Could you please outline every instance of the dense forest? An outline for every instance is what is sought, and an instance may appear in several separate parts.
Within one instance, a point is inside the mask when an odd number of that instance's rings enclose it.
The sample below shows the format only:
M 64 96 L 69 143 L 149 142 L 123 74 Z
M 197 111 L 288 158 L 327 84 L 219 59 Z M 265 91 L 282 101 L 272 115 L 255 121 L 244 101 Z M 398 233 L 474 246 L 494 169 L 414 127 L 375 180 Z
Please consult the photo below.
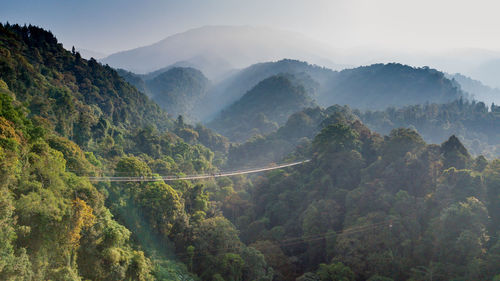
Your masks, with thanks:
M 279 126 L 284 124 L 290 115 L 305 108 L 315 105 L 313 98 L 313 93 L 311 89 L 306 89 L 302 79 L 290 74 L 283 74 L 270 77 L 262 81 L 249 91 L 239 100 L 224 110 L 212 121 L 207 125 L 235 142 L 242 142 L 255 135 L 261 134 L 262 135 L 270 133 L 276 130 Z
M 499 145 L 500 133 L 494 129 L 500 127 L 500 108 L 494 104 L 488 106 L 481 102 L 471 101 L 461 99 L 445 104 L 429 104 L 409 106 L 397 109 L 392 107 L 382 111 L 368 111 L 358 114 L 365 124 L 373 130 L 383 134 L 389 133 L 392 129 L 400 127 L 410 127 L 418 131 L 427 142 L 436 143 L 440 143 L 447 139 L 450 135 L 457 135 L 471 152 L 476 155 L 483 155 L 491 159 L 500 157 L 500 149 Z
M 334 104 L 345 104 L 360 109 L 383 109 L 389 106 L 399 106 L 419 104 L 428 102 L 439 103 L 445 103 L 466 96 L 457 82 L 447 79 L 442 72 L 427 67 L 419 68 L 415 68 L 405 65 L 394 63 L 388 64 L 374 64 L 369 66 L 343 70 L 336 76 L 328 82 L 325 94 L 320 96 L 319 101 L 321 105 L 328 106 Z
M 85 175 L 124 175 L 178 174 L 215 171 L 213 152 L 198 142 L 203 139 L 224 146 L 224 141 L 203 127 L 185 125 L 182 119 L 170 120 L 165 112 L 121 78 L 114 70 L 95 61 L 82 59 L 78 53 L 64 50 L 51 33 L 34 26 L 2 25 L 0 29 L 1 147 L 2 166 L 0 207 L 1 238 L 0 280 L 195 280 L 199 279 L 228 280 L 265 280 L 273 271 L 266 263 L 262 253 L 241 243 L 236 228 L 223 217 L 216 201 L 232 190 L 233 182 L 229 180 L 198 182 L 177 181 L 169 185 L 162 182 L 144 183 L 110 183 L 91 184 Z
M 174 116 L 182 115 L 189 120 L 199 120 L 198 108 L 203 105 L 199 104 L 205 96 L 209 88 L 210 83 L 200 70 L 189 67 L 171 67 L 173 68 L 164 69 L 143 75 L 139 75 L 120 69 L 116 71 L 128 82 L 144 93 L 145 93 L 161 107 L 170 114 Z
M 205 108 L 201 108 L 202 114 L 206 118 L 214 117 L 217 113 L 235 103 L 260 82 L 272 76 L 286 73 L 301 77 L 307 75 L 313 83 L 305 81 L 304 87 L 314 89 L 314 97 L 320 106 L 328 107 L 334 104 L 348 105 L 354 108 L 361 109 L 382 110 L 389 106 L 401 107 L 407 105 L 413 105 L 427 103 L 447 103 L 462 97 L 466 98 L 470 95 L 463 91 L 460 85 L 456 80 L 448 79 L 444 73 L 427 67 L 417 68 L 395 63 L 385 64 L 376 64 L 339 71 L 335 71 L 295 60 L 285 59 L 279 61 L 256 64 L 236 72 L 210 89 L 205 98 Z
M 500 251 L 498 214 L 499 200 L 498 177 L 500 163 L 496 160 L 489 163 L 482 155 L 474 159 L 454 135 L 440 145 L 429 145 L 412 129 L 394 129 L 385 138 L 372 132 L 358 120 L 351 122 L 345 118 L 327 124 L 304 150 L 312 157 L 312 161 L 291 171 L 275 171 L 255 180 L 255 188 L 234 196 L 224 203 L 224 213 L 240 230 L 244 242 L 262 251 L 268 262 L 276 271 L 275 280 L 490 280 L 499 273 Z
M 220 81 L 207 83 L 204 74 L 190 67 L 171 66 L 143 75 L 139 75 L 123 70 L 117 70 L 123 78 L 151 97 L 170 113 L 181 114 L 191 120 L 202 121 L 215 119 L 244 97 L 248 92 L 267 79 L 277 75 L 285 75 L 294 76 L 301 83 L 320 106 L 328 107 L 334 104 L 340 104 L 359 109 L 383 110 L 389 106 L 397 107 L 429 103 L 446 103 L 460 98 L 487 97 L 484 102 L 495 98 L 494 90 L 475 84 L 468 79 L 460 79 L 460 76 L 448 76 L 437 70 L 426 67 L 417 68 L 395 63 L 385 64 L 376 64 L 337 71 L 309 64 L 306 62 L 288 59 L 255 64 L 240 70 L 236 70 Z
M 415 69 L 399 65 L 378 65 L 359 69 L 359 76 L 347 71 L 344 80 L 365 85 L 355 89 L 359 95 L 371 84 L 385 90 L 387 74 L 376 79 L 381 68 L 410 79 L 421 77 L 416 83 L 392 92 L 405 96 L 425 92 L 451 102 L 365 111 L 337 105 L 321 108 L 314 101 L 321 99 L 321 87 L 331 79 L 316 79 L 341 74 L 314 67 L 314 71 L 278 72 L 258 79 L 210 124 L 226 134 L 232 140 L 247 141 L 240 144 L 234 143 L 200 124 L 192 125 L 175 111 L 167 112 L 146 95 L 149 81 L 156 81 L 157 92 L 166 91 L 164 108 L 171 106 L 180 110 L 196 110 L 192 98 L 202 101 L 207 80 L 194 69 L 172 68 L 144 77 L 113 69 L 94 60 L 83 60 L 78 52 L 65 50 L 53 34 L 38 27 L 1 24 L 0 34 L 0 280 L 211 280 L 215 281 L 274 280 L 326 281 L 331 280 L 500 280 L 500 162 L 479 155 L 496 156 L 498 107 L 465 100 L 454 82 L 429 69 Z M 311 159 L 303 165 L 250 176 L 222 177 L 196 181 L 178 180 L 166 182 L 90 182 L 90 176 L 126 176 L 147 177 L 158 175 L 215 174 L 222 170 L 304 159 Z M 282 61 L 285 68 L 295 65 L 295 61 Z M 261 123 L 249 123 L 252 117 L 263 118 Z M 301 64 L 305 70 L 313 66 Z

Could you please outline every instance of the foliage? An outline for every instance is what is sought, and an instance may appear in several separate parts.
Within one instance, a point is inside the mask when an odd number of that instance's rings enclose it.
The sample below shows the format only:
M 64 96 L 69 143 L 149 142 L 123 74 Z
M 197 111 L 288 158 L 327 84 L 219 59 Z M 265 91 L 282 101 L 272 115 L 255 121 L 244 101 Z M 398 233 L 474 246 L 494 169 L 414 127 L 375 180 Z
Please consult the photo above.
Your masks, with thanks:
M 410 128 L 414 128 L 427 142 L 434 143 L 440 143 L 446 140 L 450 135 L 455 135 L 463 142 L 465 147 L 474 155 L 484 155 L 489 158 L 494 158 L 500 155 L 498 144 L 499 134 L 497 130 L 491 129 L 499 126 L 500 116 L 496 109 L 497 105 L 486 106 L 483 102 L 469 101 L 463 99 L 459 99 L 448 103 L 440 104 L 430 104 L 416 105 L 404 107 L 398 109 L 391 107 L 383 111 L 368 111 L 364 113 L 358 113 L 359 117 L 369 128 L 382 134 L 387 134 L 392 129 L 401 127 Z
M 271 133 L 277 129 L 279 125 L 284 124 L 287 119 L 291 114 L 315 104 L 312 100 L 311 93 L 307 92 L 303 84 L 293 75 L 288 75 L 283 74 L 270 77 L 260 82 L 250 90 L 240 99 L 222 112 L 213 120 L 207 125 L 230 139 L 236 141 L 243 141 L 254 135 Z
M 324 118 L 323 128 L 315 137 L 305 155 L 312 158 L 311 162 L 287 171 L 270 173 L 258 179 L 246 200 L 233 201 L 232 209 L 238 209 L 238 204 L 248 207 L 232 220 L 239 226 L 243 240 L 261 250 L 281 280 L 352 280 L 430 280 L 449 280 L 463 277 L 467 280 L 489 280 L 498 273 L 496 249 L 493 245 L 498 229 L 498 223 L 492 223 L 489 217 L 496 220 L 495 212 L 497 204 L 496 180 L 497 160 L 479 168 L 477 163 L 485 161 L 470 155 L 457 137 L 452 136 L 440 146 L 426 144 L 416 131 L 409 129 L 395 129 L 383 138 L 371 132 L 355 118 L 338 116 L 334 118 Z M 292 273 L 287 261 L 296 261 L 297 271 Z M 271 254 L 264 249 L 275 247 Z M 279 259 L 275 257 L 278 252 L 284 253 Z M 336 275 L 340 272 L 347 273 L 342 277 Z
M 167 114 L 145 96 L 120 78 L 115 71 L 92 60 L 84 60 L 78 53 L 65 51 L 51 33 L 35 26 L 0 25 L 0 254 L 0 280 L 197 280 L 197 275 L 239 280 L 266 280 L 272 272 L 259 252 L 242 244 L 233 225 L 223 218 L 212 200 L 216 194 L 224 194 L 214 180 L 196 186 L 187 181 L 177 181 L 169 185 L 163 182 L 101 183 L 91 184 L 86 177 L 108 175 L 151 176 L 158 173 L 165 175 L 214 172 L 214 153 L 198 142 L 203 140 L 224 152 L 227 147 L 223 138 L 212 133 L 202 126 L 193 126 L 169 119 Z M 204 248 L 216 235 L 221 235 L 221 244 L 210 248 Z M 206 266 L 213 262 L 208 252 L 214 250 L 219 254 L 215 257 L 216 267 Z M 224 246 L 226 242 L 239 247 L 229 249 Z M 189 256 L 185 255 L 187 247 L 192 245 Z M 205 191 L 204 184 L 211 187 Z

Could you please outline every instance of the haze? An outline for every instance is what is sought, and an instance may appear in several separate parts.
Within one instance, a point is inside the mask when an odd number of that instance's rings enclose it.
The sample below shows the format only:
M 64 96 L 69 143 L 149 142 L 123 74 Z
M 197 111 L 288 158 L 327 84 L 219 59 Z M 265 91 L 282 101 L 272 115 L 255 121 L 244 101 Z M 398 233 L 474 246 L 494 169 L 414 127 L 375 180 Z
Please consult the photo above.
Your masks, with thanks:
M 322 0 L 307 1 L 289 0 L 265 0 L 245 1 L 223 0 L 195 1 L 148 0 L 144 1 L 117 0 L 101 1 L 96 0 L 84 1 L 32 1 L 9 1 L 1 5 L 0 18 L 4 21 L 20 23 L 32 23 L 52 30 L 67 47 L 72 45 L 98 52 L 107 54 L 150 44 L 176 33 L 206 25 L 255 25 L 297 31 L 336 47 L 375 46 L 386 49 L 411 48 L 430 50 L 453 48 L 477 48 L 495 50 L 500 50 L 500 18 L 495 15 L 500 7 L 498 1 L 437 1 L 427 0 L 417 1 L 383 0 L 334 1 Z

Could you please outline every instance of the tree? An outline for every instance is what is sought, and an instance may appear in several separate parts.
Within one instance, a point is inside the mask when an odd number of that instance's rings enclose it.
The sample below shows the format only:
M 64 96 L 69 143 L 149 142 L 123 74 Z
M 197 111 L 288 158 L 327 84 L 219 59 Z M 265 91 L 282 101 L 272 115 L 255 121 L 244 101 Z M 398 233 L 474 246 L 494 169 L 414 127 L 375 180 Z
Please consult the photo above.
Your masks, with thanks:
M 319 277 L 321 281 L 355 281 L 355 276 L 352 270 L 348 267 L 339 262 L 336 263 L 328 264 L 320 264 L 319 269 L 315 272 Z

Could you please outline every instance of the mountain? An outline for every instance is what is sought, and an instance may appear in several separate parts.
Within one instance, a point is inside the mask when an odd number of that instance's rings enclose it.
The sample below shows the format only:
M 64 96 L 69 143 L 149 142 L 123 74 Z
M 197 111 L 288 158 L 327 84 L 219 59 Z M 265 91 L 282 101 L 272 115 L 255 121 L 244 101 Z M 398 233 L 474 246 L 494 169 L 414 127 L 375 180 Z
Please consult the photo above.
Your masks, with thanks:
M 471 98 L 475 99 L 475 100 L 483 102 L 489 105 L 493 103 L 500 104 L 500 89 L 496 88 L 492 88 L 483 84 L 483 83 L 479 81 L 463 75 L 458 73 L 451 75 L 447 75 L 449 79 L 453 79 L 459 83 L 462 89 L 466 92 L 470 94 Z
M 240 99 L 245 93 L 251 89 L 261 81 L 271 76 L 283 73 L 287 73 L 292 74 L 297 77 L 305 74 L 313 79 L 315 85 L 309 85 L 316 96 L 320 90 L 321 84 L 336 73 L 332 70 L 307 63 L 302 61 L 287 59 L 283 60 L 254 64 L 244 69 L 237 71 L 225 79 L 214 85 L 207 94 L 203 104 L 204 106 L 198 110 L 204 118 L 202 119 L 210 119 L 221 110 Z
M 329 106 L 333 104 L 345 104 L 358 109 L 383 109 L 389 106 L 400 106 L 416 104 L 431 103 L 445 103 L 460 98 L 466 94 L 461 90 L 459 84 L 446 78 L 444 74 L 436 70 L 425 67 L 421 68 L 416 68 L 401 64 L 392 63 L 388 64 L 378 64 L 350 69 L 342 70 L 330 80 L 328 82 L 318 98 L 318 103 L 323 106 Z
M 179 180 L 168 184 L 162 181 L 105 182 L 94 179 L 101 176 L 149 178 L 155 175 L 174 175 L 218 172 L 215 162 L 221 162 L 222 149 L 217 154 L 201 144 L 202 138 L 215 146 L 222 144 L 219 138 L 201 125 L 194 127 L 184 123 L 182 118 L 173 120 L 144 94 L 122 79 L 115 70 L 96 61 L 83 59 L 79 53 L 66 51 L 53 34 L 38 27 L 0 24 L 0 270 L 0 280 L 167 280 L 183 281 L 200 280 L 271 280 L 272 272 L 260 252 L 243 244 L 234 226 L 215 207 L 218 200 L 233 189 L 233 182 L 211 180 L 194 182 Z M 239 266 L 236 272 L 231 269 L 233 261 Z
M 294 58 L 324 65 L 333 49 L 323 44 L 297 33 L 261 27 L 239 26 L 205 26 L 170 36 L 156 43 L 151 45 L 113 54 L 100 61 L 116 68 L 122 68 L 137 73 L 147 73 L 180 62 L 187 62 L 207 75 L 209 79 L 214 80 L 232 69 L 246 67 L 257 62 L 270 61 L 285 58 Z M 335 67 L 334 63 L 329 65 L 331 67 Z
M 381 111 L 369 111 L 358 114 L 360 118 L 369 128 L 382 134 L 386 134 L 392 129 L 401 127 L 412 128 L 418 131 L 427 142 L 434 143 L 440 143 L 447 139 L 450 135 L 454 135 L 458 136 L 470 152 L 476 155 L 483 155 L 489 158 L 496 158 L 500 156 L 500 148 L 499 144 L 500 134 L 494 128 L 500 127 L 500 109 L 496 105 L 488 106 L 482 102 L 470 101 L 460 99 L 446 104 L 432 104 L 407 106 L 397 109 L 391 108 Z
M 143 93 L 147 94 L 149 93 L 146 84 L 142 75 L 138 75 L 136 74 L 123 69 L 116 69 L 116 71 L 123 79 Z
M 65 50 L 51 33 L 35 27 L 16 27 L 8 26 L 2 30 L 2 42 L 7 56 L 2 56 L 1 77 L 6 82 L 9 89 L 16 94 L 18 100 L 26 104 L 32 116 L 36 116 L 44 120 L 60 134 L 73 140 L 82 147 L 86 147 L 99 139 L 118 135 L 138 128 L 151 126 L 163 131 L 172 126 L 172 122 L 164 111 L 145 95 L 123 80 L 111 67 L 101 65 L 95 59 L 86 60 L 82 58 L 78 52 L 73 54 Z M 15 59 L 19 57 L 24 57 L 30 60 Z M 24 38 L 29 33 L 30 37 Z
M 489 280 L 500 273 L 498 266 L 499 241 L 495 236 L 500 228 L 498 210 L 498 187 L 499 161 L 488 162 L 482 157 L 472 158 L 457 137 L 452 136 L 439 145 L 427 145 L 416 131 L 409 129 L 395 129 L 383 137 L 371 131 L 358 120 L 348 121 L 346 117 L 342 121 L 336 121 L 325 125 L 304 150 L 311 161 L 303 165 L 280 171 L 271 172 L 259 178 L 249 192 L 228 198 L 224 203 L 223 212 L 237 225 L 245 242 L 260 250 L 275 270 L 279 280 L 430 280 L 429 276 L 439 275 L 438 280 Z
M 153 100 L 157 102 L 161 107 L 174 116 L 181 115 L 191 116 L 194 114 L 193 109 L 205 95 L 209 86 L 209 81 L 199 70 L 192 68 L 188 68 L 174 67 L 158 75 L 152 79 L 146 81 L 148 91 L 151 95 Z
M 301 80 L 290 74 L 281 74 L 272 76 L 263 80 L 250 90 L 239 100 L 221 112 L 222 113 L 207 125 L 232 140 L 239 141 L 245 140 L 254 135 L 261 134 L 266 134 L 275 130 L 286 121 L 291 114 L 307 107 L 314 105 L 311 93 L 306 90 Z
M 488 86 L 496 88 L 500 88 L 500 83 L 498 80 L 500 73 L 500 55 L 493 59 L 486 60 L 466 73 L 470 76 L 479 79 L 483 83 Z
M 338 71 L 309 64 L 301 61 L 285 59 L 279 61 L 255 64 L 232 75 L 214 86 L 207 94 L 204 103 L 204 107 L 198 110 L 205 119 L 209 119 L 215 114 L 239 98 L 248 90 L 267 77 L 281 73 L 289 73 L 298 76 L 305 75 L 311 78 L 313 82 L 308 82 L 314 97 L 321 106 L 328 107 L 334 104 L 341 104 L 360 109 L 384 109 L 389 106 L 401 106 L 426 103 L 445 103 L 463 97 L 467 97 L 466 93 L 462 91 L 459 84 L 445 77 L 443 73 L 426 67 L 422 68 L 414 68 L 406 65 L 396 64 L 377 64 Z
M 324 125 L 332 122 L 335 120 L 346 120 L 350 121 L 359 120 L 359 117 L 353 113 L 351 109 L 347 106 L 334 105 L 326 109 L 319 107 L 307 108 L 291 115 L 286 122 L 277 130 L 267 135 L 254 137 L 241 144 L 236 144 L 231 146 L 228 154 L 227 166 L 247 166 L 252 167 L 269 163 L 277 163 L 290 158 L 302 158 L 306 157 L 304 149 L 308 147 L 315 135 L 317 135 Z
M 117 71 L 125 80 L 138 89 L 146 94 L 172 116 L 182 115 L 188 120 L 199 120 L 198 108 L 203 107 L 202 102 L 210 86 L 210 81 L 205 77 L 201 71 L 190 67 L 171 67 L 143 75 L 137 74 L 121 69 Z

